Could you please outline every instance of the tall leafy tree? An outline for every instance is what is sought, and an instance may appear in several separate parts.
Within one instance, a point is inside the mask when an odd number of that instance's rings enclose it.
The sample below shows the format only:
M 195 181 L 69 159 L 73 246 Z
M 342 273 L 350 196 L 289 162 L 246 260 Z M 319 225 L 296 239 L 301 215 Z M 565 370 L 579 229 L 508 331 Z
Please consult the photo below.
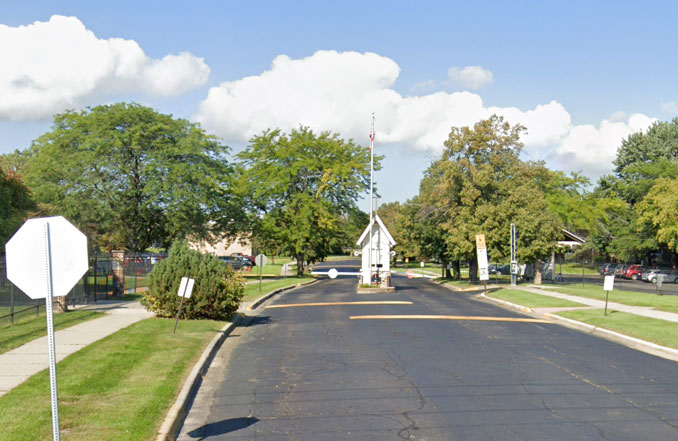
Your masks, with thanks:
M 649 254 L 659 249 L 671 252 L 674 263 L 678 262 L 678 255 L 667 243 L 664 236 L 659 231 L 659 224 L 648 221 L 647 215 L 659 196 L 656 192 L 652 195 L 653 200 L 637 208 L 650 193 L 655 185 L 663 178 L 670 180 L 678 177 L 678 117 L 669 122 L 656 122 L 645 132 L 635 133 L 623 140 L 617 152 L 614 173 L 600 179 L 597 190 L 599 196 L 617 199 L 626 206 L 622 209 L 613 204 L 608 216 L 610 220 L 606 225 L 609 232 L 608 252 L 625 261 L 649 260 Z
M 152 245 L 168 246 L 172 241 L 186 237 L 209 238 L 214 233 L 232 232 L 237 228 L 238 206 L 231 195 L 233 168 L 226 159 L 228 149 L 213 136 L 206 133 L 197 125 L 137 104 L 121 103 L 94 107 L 80 112 L 69 111 L 55 116 L 52 130 L 38 138 L 27 152 L 26 181 L 38 200 L 49 213 L 66 215 L 103 247 L 143 250 Z
M 512 126 L 501 117 L 495 115 L 486 120 L 479 121 L 472 127 L 453 128 L 445 144 L 446 148 L 440 160 L 433 163 L 426 172 L 420 190 L 428 201 L 437 208 L 445 233 L 446 251 L 452 260 L 469 260 L 471 280 L 477 278 L 475 234 L 485 233 L 491 259 L 505 258 L 509 253 L 509 239 L 510 223 L 516 223 L 520 234 L 518 258 L 523 261 L 536 261 L 547 257 L 554 248 L 560 233 L 560 223 L 557 217 L 548 211 L 545 191 L 539 184 L 546 172 L 541 164 L 523 162 L 518 158 L 522 148 L 520 136 L 524 129 L 521 125 Z
M 278 130 L 268 130 L 252 138 L 247 148 L 238 154 L 242 167 L 241 182 L 245 183 L 249 209 L 251 214 L 254 235 L 273 240 L 297 260 L 297 272 L 301 275 L 304 269 L 304 262 L 321 260 L 329 254 L 338 238 L 342 238 L 342 216 L 348 216 L 355 208 L 357 199 L 369 186 L 369 149 L 358 145 L 351 140 L 342 140 L 339 135 L 328 132 L 317 134 L 307 127 L 301 127 L 286 134 Z M 377 167 L 380 161 L 376 158 Z
M 0 211 L 0 251 L 4 249 L 4 245 L 23 223 L 31 210 L 35 209 L 35 204 L 28 189 L 24 184 L 19 174 L 12 170 L 4 170 L 0 166 L 0 207 L 3 207 Z

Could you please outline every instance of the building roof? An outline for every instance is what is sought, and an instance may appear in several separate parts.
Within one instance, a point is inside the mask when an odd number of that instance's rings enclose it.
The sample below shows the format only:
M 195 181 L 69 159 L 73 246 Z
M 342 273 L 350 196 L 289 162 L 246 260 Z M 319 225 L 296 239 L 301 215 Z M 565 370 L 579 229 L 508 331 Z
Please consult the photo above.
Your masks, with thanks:
M 370 230 L 376 221 L 379 227 L 385 235 L 391 247 L 395 245 L 396 243 L 391 235 L 377 214 L 375 214 L 371 222 L 366 228 L 356 243 L 358 246 L 362 245 L 365 239 L 368 235 Z

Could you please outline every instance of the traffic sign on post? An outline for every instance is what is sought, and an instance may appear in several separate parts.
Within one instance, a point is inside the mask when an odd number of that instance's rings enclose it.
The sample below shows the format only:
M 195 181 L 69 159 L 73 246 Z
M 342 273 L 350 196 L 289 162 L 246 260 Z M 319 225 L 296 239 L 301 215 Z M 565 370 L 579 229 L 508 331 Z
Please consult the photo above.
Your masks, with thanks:
M 49 364 L 52 410 L 53 441 L 60 441 L 55 352 L 52 303 L 54 297 L 66 296 L 71 289 L 88 269 L 87 242 L 86 236 L 61 216 L 31 219 L 26 222 L 5 245 L 7 265 L 7 278 L 32 299 L 45 298 L 49 356 Z
M 39 299 L 48 297 L 47 288 L 48 282 L 47 278 L 51 276 L 52 297 L 65 297 L 88 269 L 87 242 L 87 237 L 63 217 L 55 217 L 29 219 L 24 224 L 6 244 L 7 268 L 7 278 L 11 281 L 27 295 L 33 299 Z

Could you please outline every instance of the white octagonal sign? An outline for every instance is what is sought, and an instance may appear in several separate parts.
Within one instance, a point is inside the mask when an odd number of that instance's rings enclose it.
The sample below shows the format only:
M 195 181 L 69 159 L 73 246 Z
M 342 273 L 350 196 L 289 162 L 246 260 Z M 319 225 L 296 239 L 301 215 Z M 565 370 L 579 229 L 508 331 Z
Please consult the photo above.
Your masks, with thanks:
M 86 236 L 61 216 L 29 219 L 24 224 L 6 244 L 7 278 L 32 299 L 47 298 L 51 273 L 52 297 L 66 296 L 88 269 L 87 240 Z

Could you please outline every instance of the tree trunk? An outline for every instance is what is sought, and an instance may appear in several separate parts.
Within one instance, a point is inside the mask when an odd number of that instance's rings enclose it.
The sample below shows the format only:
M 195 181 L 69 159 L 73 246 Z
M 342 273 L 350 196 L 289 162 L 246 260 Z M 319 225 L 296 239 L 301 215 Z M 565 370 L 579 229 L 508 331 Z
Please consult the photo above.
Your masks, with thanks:
M 461 279 L 460 262 L 459 260 L 454 260 L 452 263 L 453 274 L 452 279 L 455 280 L 459 280 Z
M 537 260 L 534 264 L 534 284 L 541 285 L 542 283 L 542 274 L 543 266 L 541 262 Z
M 479 281 L 478 276 L 478 265 L 477 260 L 474 255 L 474 257 L 470 259 L 469 264 L 469 282 L 473 283 Z
M 297 253 L 296 257 L 297 265 L 297 275 L 298 277 L 302 277 L 304 272 L 304 260 L 302 255 Z

